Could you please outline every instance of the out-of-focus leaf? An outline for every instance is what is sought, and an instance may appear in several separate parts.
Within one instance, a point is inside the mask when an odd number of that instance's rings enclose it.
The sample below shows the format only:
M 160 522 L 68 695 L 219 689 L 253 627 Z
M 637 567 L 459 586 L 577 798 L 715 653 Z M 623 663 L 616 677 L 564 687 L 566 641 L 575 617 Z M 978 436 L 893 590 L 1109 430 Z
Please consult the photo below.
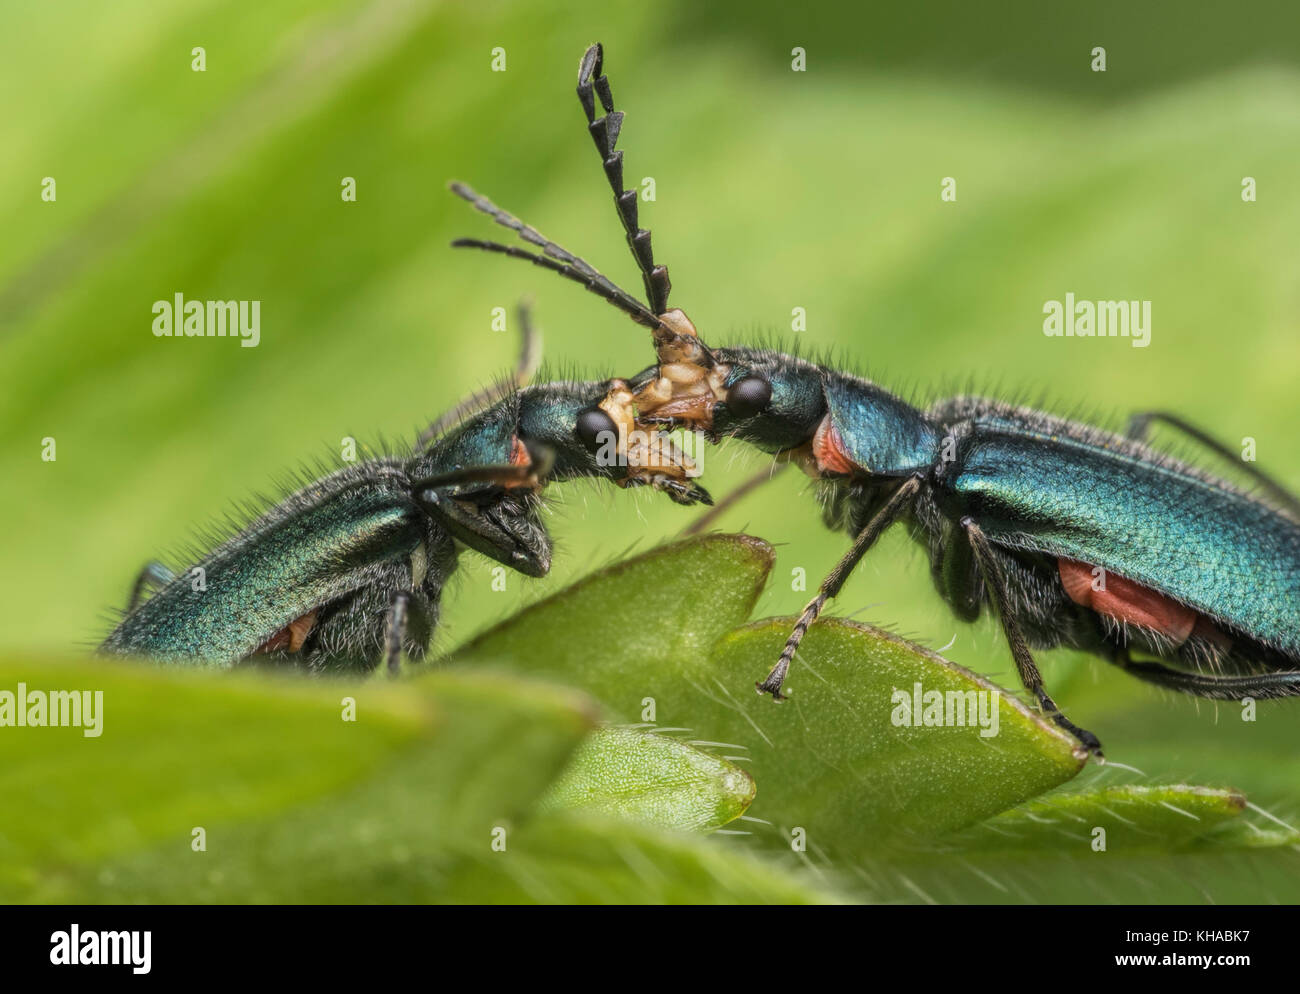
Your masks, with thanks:
M 12 801 L 0 806 L 0 884 L 12 897 L 41 886 L 44 872 L 53 866 L 80 865 L 171 839 L 187 850 L 191 827 L 261 817 L 348 787 L 434 731 L 443 720 L 439 709 L 426 698 L 373 684 L 353 688 L 299 679 L 191 672 L 100 660 L 47 660 L 25 656 L 0 660 L 0 692 L 88 691 L 91 708 L 81 715 L 84 724 L 94 712 L 101 734 L 88 737 L 80 727 L 7 727 L 0 729 L 0 791 Z M 345 721 L 344 697 L 355 698 L 356 721 Z
M 1105 852 L 1140 849 L 1173 850 L 1197 840 L 1216 840 L 1222 845 L 1231 838 L 1222 831 L 1246 812 L 1246 797 L 1234 790 L 1175 784 L 1171 785 L 1120 785 L 1084 791 L 1065 791 L 1038 798 L 995 817 L 961 835 L 964 847 L 1015 850 L 1078 848 L 1085 851 L 1099 842 L 1098 830 L 1104 830 Z
M 1100 852 L 1043 848 L 1032 851 L 955 851 L 907 857 L 896 854 L 887 859 L 868 858 L 836 866 L 842 871 L 852 871 L 859 885 L 852 892 L 853 899 L 871 902 L 1006 904 L 1231 904 L 1292 903 L 1300 887 L 1300 851 L 1293 844 L 1258 848 L 1233 848 L 1218 846 L 1159 852 L 1150 848 Z
M 917 851 L 855 861 L 856 897 L 867 900 L 945 903 L 1285 903 L 1300 887 L 1300 834 L 1283 819 L 1252 805 L 1237 790 L 1175 785 L 1118 785 L 1049 794 Z
M 595 731 L 581 744 L 568 767 L 546 793 L 540 805 L 543 811 L 576 811 L 625 818 L 672 830 L 713 830 L 741 816 L 752 802 L 756 788 L 751 777 L 736 765 L 678 739 L 634 729 L 611 727 Z
M 110 762 L 94 758 L 51 762 L 65 805 L 36 819 L 36 827 L 57 838 L 59 860 L 43 849 L 9 850 L 6 866 L 22 870 L 17 880 L 10 874 L 7 899 L 104 902 L 390 902 L 438 900 L 442 872 L 469 851 L 486 850 L 509 834 L 595 724 L 587 699 L 568 691 L 485 675 L 436 674 L 380 691 L 258 681 L 260 696 L 221 676 L 194 676 L 190 685 L 150 669 L 123 669 L 123 681 L 108 698 L 104 742 L 111 742 L 115 712 L 122 743 L 130 743 L 129 758 L 115 751 Z M 102 848 L 76 852 L 68 838 L 79 816 L 120 818 L 150 826 L 131 853 L 120 842 L 109 859 L 89 859 Z M 383 737 L 365 725 L 382 721 L 405 734 L 382 753 L 372 745 L 365 778 L 358 778 L 341 745 L 322 750 L 321 744 L 352 742 L 364 754 L 365 737 Z M 206 790 L 186 796 L 182 806 L 147 799 L 168 794 L 167 775 L 188 783 L 180 771 L 193 769 Z M 357 723 L 341 723 L 336 701 L 342 692 L 357 696 Z M 98 777 L 99 806 L 88 805 L 76 787 L 87 776 Z M 260 788 L 261 807 L 234 807 L 229 800 L 252 787 Z M 167 700 L 185 704 L 200 735 L 188 734 Z M 316 797 L 293 785 L 295 770 L 314 775 Z M 5 834 L 28 814 L 6 805 Z M 191 849 L 191 829 L 205 828 L 206 850 Z M 231 755 L 245 764 L 221 773 L 221 760 Z M 327 722 L 345 726 L 342 734 L 323 730 Z M 83 838 L 92 837 L 96 822 L 88 820 Z M 267 715 L 292 719 L 273 724 Z
M 444 900 L 468 903 L 650 903 L 795 904 L 834 903 L 844 900 L 827 878 L 817 880 L 806 870 L 777 868 L 766 861 L 719 845 L 717 840 L 664 833 L 622 820 L 595 819 L 582 816 L 547 816 L 525 827 L 507 853 L 479 854 L 459 866 L 443 888 Z

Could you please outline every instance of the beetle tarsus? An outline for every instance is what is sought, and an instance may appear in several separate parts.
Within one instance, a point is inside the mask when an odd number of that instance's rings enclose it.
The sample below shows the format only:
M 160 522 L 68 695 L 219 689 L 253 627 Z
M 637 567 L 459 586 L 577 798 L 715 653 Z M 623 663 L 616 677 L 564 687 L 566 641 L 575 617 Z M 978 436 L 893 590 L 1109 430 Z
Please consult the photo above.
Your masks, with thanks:
M 1081 728 L 1069 720 L 1061 711 L 1054 701 L 1043 689 L 1039 688 L 1036 693 L 1040 705 L 1045 714 L 1059 727 L 1067 732 L 1080 742 L 1087 751 L 1098 761 L 1104 761 L 1104 754 L 1098 737 L 1089 731 Z
M 776 703 L 787 700 L 788 696 L 783 693 L 782 689 L 794 652 L 805 629 L 797 626 L 795 631 L 787 642 L 786 649 L 776 664 L 765 678 L 755 684 L 756 691 L 760 694 L 769 694 Z

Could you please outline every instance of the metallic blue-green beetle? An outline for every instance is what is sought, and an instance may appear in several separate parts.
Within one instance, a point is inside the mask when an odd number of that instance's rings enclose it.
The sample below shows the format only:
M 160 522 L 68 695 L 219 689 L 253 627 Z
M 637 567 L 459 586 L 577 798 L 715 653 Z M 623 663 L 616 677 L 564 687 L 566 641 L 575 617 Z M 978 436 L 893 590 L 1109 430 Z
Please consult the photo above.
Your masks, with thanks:
M 652 485 L 680 503 L 711 502 L 706 491 L 687 480 L 594 457 L 581 416 L 608 392 L 612 381 L 551 383 L 507 391 L 503 398 L 462 421 L 458 415 L 484 401 L 480 394 L 422 435 L 423 446 L 411 458 L 370 458 L 305 484 L 177 575 L 156 563 L 145 568 L 135 585 L 127 612 L 101 646 L 101 652 L 178 663 L 232 666 L 247 660 L 281 662 L 317 671 L 368 670 L 382 660 L 394 668 L 402 657 L 423 658 L 436 624 L 441 590 L 456 566 L 458 545 L 466 546 L 530 577 L 548 573 L 552 545 L 539 517 L 541 487 L 548 482 L 583 476 L 607 478 L 623 486 Z M 145 585 L 161 587 L 140 603 Z
M 1176 416 L 1154 412 L 1134 417 L 1128 437 L 994 400 L 964 396 L 920 411 L 867 380 L 771 350 L 706 347 L 683 311 L 668 308 L 669 273 L 654 261 L 649 233 L 638 224 L 636 192 L 622 189 L 623 152 L 615 148 L 622 126 L 596 44 L 580 61 L 578 93 L 632 252 L 642 273 L 649 307 L 598 275 L 590 266 L 463 185 L 454 191 L 541 250 L 544 255 L 470 238 L 452 244 L 527 258 L 585 285 L 652 330 L 660 361 L 632 380 L 625 393 L 640 425 L 681 426 L 749 442 L 825 480 L 826 523 L 854 536 L 853 545 L 806 607 L 774 668 L 756 687 L 780 700 L 785 676 L 805 632 L 884 529 L 900 521 L 927 550 L 936 587 L 961 619 L 974 620 L 986 605 L 996 609 L 1023 682 L 1053 720 L 1100 756 L 1098 738 L 1068 721 L 1047 693 L 1030 649 L 1066 646 L 1091 651 L 1160 686 L 1213 699 L 1300 695 L 1300 502 L 1249 463 L 1243 467 L 1261 486 L 1249 493 L 1148 447 L 1141 438 L 1152 421 L 1163 420 L 1228 460 L 1234 454 Z

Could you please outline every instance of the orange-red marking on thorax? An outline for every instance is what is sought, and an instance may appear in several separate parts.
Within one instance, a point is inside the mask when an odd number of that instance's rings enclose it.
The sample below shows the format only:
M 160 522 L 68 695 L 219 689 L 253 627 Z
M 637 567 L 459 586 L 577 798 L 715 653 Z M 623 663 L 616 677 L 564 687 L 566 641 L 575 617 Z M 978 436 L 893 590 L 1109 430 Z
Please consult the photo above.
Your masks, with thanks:
M 508 463 L 515 466 L 528 467 L 532 464 L 531 456 L 525 444 L 516 436 L 512 436 L 511 452 L 508 458 Z M 536 485 L 536 479 L 505 480 L 502 485 L 507 488 L 520 487 L 531 487 Z
M 1229 640 L 1211 621 L 1193 609 L 1149 588 L 1107 570 L 1094 577 L 1094 566 L 1060 557 L 1058 568 L 1064 589 L 1072 601 L 1120 622 L 1140 626 L 1162 634 L 1176 646 L 1180 646 L 1194 634 L 1220 645 L 1227 645 Z
M 509 461 L 510 465 L 528 466 L 531 462 L 531 458 L 526 446 L 517 436 L 512 436 L 512 446 Z

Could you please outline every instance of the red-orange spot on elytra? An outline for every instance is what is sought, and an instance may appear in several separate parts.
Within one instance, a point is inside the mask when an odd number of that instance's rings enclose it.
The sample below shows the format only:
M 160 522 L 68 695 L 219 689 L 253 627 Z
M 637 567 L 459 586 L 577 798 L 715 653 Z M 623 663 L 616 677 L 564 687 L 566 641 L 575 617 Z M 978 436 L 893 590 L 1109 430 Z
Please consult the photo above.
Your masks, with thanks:
M 1196 611 L 1166 596 L 1107 570 L 1096 578 L 1102 589 L 1094 589 L 1094 566 L 1060 557 L 1058 568 L 1064 589 L 1072 601 L 1118 621 L 1139 626 L 1161 633 L 1177 646 L 1182 645 L 1195 630 L 1201 635 L 1200 622 L 1204 620 Z M 1217 631 L 1206 621 L 1210 630 Z
M 508 459 L 510 465 L 527 468 L 532 466 L 531 456 L 525 444 L 516 436 L 512 436 L 511 449 Z M 503 480 L 501 485 L 507 488 L 529 488 L 537 485 L 537 480 L 522 478 Z
M 296 619 L 275 633 L 258 648 L 255 653 L 268 653 L 281 650 L 296 652 L 301 649 L 316 622 L 318 610 L 314 609 L 306 614 Z

